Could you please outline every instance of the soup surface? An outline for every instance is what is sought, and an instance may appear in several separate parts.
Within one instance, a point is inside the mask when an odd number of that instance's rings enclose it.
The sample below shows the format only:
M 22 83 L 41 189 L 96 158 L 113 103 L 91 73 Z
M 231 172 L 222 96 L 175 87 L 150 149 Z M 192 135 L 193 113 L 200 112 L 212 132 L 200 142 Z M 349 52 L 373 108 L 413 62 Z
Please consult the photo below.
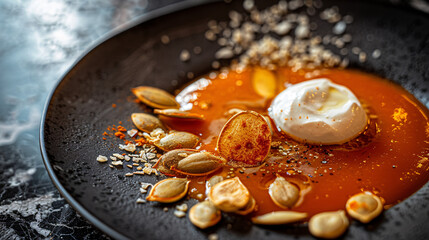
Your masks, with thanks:
M 328 78 L 333 82 L 348 87 L 358 98 L 368 113 L 369 123 L 365 131 L 356 139 L 341 145 L 319 146 L 299 143 L 276 129 L 272 121 L 273 131 L 272 146 L 269 154 L 261 166 L 249 168 L 235 168 L 228 166 L 208 176 L 191 178 L 189 194 L 197 199 L 199 193 L 205 194 L 205 181 L 214 175 L 222 175 L 226 177 L 238 176 L 250 192 L 257 202 L 257 209 L 251 216 L 259 215 L 282 209 L 273 203 L 268 193 L 268 188 L 278 174 L 296 185 L 301 189 L 301 198 L 292 210 L 306 212 L 311 216 L 320 212 L 344 209 L 346 201 L 351 195 L 364 191 L 369 191 L 381 197 L 385 202 L 385 209 L 403 200 L 415 192 L 429 180 L 429 111 L 410 94 L 400 87 L 382 78 L 355 70 L 335 69 L 326 69 L 319 72 L 318 78 Z M 231 71 L 203 77 L 187 86 L 175 98 L 185 110 L 205 115 L 205 121 L 179 121 L 168 118 L 161 118 L 172 129 L 190 132 L 200 136 L 202 140 L 199 149 L 216 153 L 216 144 L 222 128 L 227 121 L 237 110 L 253 110 L 265 116 L 272 100 L 261 96 L 255 89 L 251 77 L 256 69 L 248 68 L 241 72 Z M 302 70 L 295 72 L 288 68 L 281 68 L 273 72 L 276 77 L 276 95 L 292 84 L 308 80 L 304 76 L 306 72 Z

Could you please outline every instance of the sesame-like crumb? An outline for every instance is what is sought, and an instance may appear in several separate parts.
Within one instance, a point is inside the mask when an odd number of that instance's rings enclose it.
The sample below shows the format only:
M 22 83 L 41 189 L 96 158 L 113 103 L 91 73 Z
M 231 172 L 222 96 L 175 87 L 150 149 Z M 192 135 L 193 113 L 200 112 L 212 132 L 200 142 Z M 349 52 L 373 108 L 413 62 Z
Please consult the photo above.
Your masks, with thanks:
M 122 155 L 117 153 L 113 153 L 115 154 L 111 154 L 118 159 L 123 160 L 125 157 Z
M 170 41 L 170 39 L 168 35 L 162 35 L 161 38 L 161 42 L 164 44 L 168 44 Z
M 186 213 L 182 211 L 175 210 L 174 213 L 175 216 L 179 218 L 185 217 L 186 215 Z
M 190 60 L 190 54 L 188 50 L 185 49 L 181 51 L 180 55 L 180 59 L 182 62 L 186 62 Z
M 141 182 L 140 185 L 142 186 L 140 187 L 146 190 L 151 186 L 153 185 L 150 183 Z
M 208 240 L 218 240 L 219 239 L 218 234 L 214 233 L 212 235 L 211 233 L 208 237 Z
M 179 205 L 176 206 L 176 210 L 180 211 L 185 212 L 188 210 L 188 207 L 186 203 Z
M 372 54 L 372 58 L 377 59 L 381 56 L 381 51 L 379 49 L 375 49 Z
M 102 155 L 99 155 L 96 160 L 101 163 L 103 163 L 108 161 L 107 157 Z

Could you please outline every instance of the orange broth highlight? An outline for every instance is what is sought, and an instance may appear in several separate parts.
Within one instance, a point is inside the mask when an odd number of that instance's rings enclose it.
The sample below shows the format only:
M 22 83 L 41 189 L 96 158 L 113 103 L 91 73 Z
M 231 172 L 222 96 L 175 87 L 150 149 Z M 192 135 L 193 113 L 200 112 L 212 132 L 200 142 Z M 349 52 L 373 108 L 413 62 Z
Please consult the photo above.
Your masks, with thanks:
M 302 196 L 297 205 L 290 210 L 306 212 L 311 216 L 320 212 L 345 209 L 345 203 L 350 196 L 363 191 L 370 191 L 384 199 L 387 208 L 403 200 L 415 192 L 429 180 L 429 111 L 410 94 L 399 86 L 376 76 L 355 70 L 335 69 L 323 69 L 317 78 L 327 78 L 336 83 L 347 87 L 368 107 L 371 120 L 367 131 L 354 142 L 333 146 L 316 146 L 299 143 L 274 129 L 273 142 L 281 142 L 283 149 L 273 148 L 263 164 L 256 168 L 233 168 L 226 166 L 222 170 L 208 176 L 191 178 L 190 196 L 196 198 L 198 193 L 205 194 L 205 181 L 214 175 L 238 176 L 257 201 L 257 210 L 250 217 L 274 211 L 284 210 L 273 203 L 268 194 L 268 187 L 278 174 L 300 187 Z M 182 106 L 187 102 L 191 112 L 205 115 L 205 121 L 179 121 L 163 117 L 162 120 L 173 129 L 191 132 L 201 137 L 202 141 L 198 148 L 216 153 L 216 144 L 220 131 L 230 116 L 224 116 L 228 109 L 235 107 L 243 107 L 239 101 L 250 101 L 254 106 L 246 108 L 266 115 L 272 99 L 266 100 L 254 91 L 251 80 L 252 69 L 248 68 L 242 72 L 221 73 L 211 78 L 205 77 L 191 84 L 191 86 L 203 85 L 197 89 L 181 95 L 188 99 L 179 99 Z M 279 93 L 289 85 L 308 80 L 304 78 L 305 71 L 292 72 L 290 68 L 281 68 L 276 71 Z

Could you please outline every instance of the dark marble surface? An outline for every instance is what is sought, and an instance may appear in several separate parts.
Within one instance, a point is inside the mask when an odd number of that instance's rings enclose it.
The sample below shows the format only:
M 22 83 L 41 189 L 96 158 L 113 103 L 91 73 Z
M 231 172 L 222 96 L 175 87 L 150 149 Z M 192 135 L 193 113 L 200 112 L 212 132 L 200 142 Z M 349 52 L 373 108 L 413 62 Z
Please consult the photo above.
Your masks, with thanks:
M 55 84 L 79 56 L 97 40 L 111 30 L 149 11 L 179 1 L 177 0 L 86 0 L 1 0 L 0 6 L 0 151 L 0 239 L 109 239 L 106 236 L 77 214 L 60 195 L 50 180 L 43 164 L 39 148 L 39 122 L 47 96 Z M 410 5 L 429 13 L 429 4 L 423 0 L 410 0 Z M 393 3 L 400 4 L 405 2 L 394 0 Z
M 46 98 L 55 84 L 79 56 L 95 43 L 94 42 L 113 29 L 149 11 L 179 1 L 177 0 L 159 0 L 155 1 L 139 0 L 93 0 L 89 1 L 71 0 L 1 0 L 0 6 L 0 146 L 0 239 L 109 239 L 75 212 L 59 194 L 50 179 L 43 164 L 39 146 L 39 124 Z

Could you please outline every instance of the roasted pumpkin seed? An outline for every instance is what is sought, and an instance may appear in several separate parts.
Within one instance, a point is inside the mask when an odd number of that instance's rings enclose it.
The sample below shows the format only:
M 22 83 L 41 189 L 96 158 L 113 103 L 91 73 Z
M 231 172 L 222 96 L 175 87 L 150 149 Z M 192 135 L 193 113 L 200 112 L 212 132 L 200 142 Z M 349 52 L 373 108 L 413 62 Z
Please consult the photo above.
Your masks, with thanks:
M 179 161 L 175 170 L 181 173 L 191 175 L 205 175 L 215 171 L 225 164 L 226 160 L 221 157 L 216 156 L 208 152 L 200 152 L 188 156 Z
M 250 194 L 246 187 L 242 184 L 238 177 L 234 177 L 236 178 L 227 179 L 217 184 L 212 187 L 209 194 L 209 198 L 214 205 L 221 210 L 225 212 L 235 212 L 247 206 L 250 199 Z
M 157 162 L 154 166 L 156 168 L 163 173 L 170 176 L 177 175 L 182 175 L 172 170 L 171 169 L 176 166 L 179 161 L 186 157 L 190 155 L 198 152 L 198 150 L 192 149 L 176 149 L 171 151 L 170 151 L 161 156 Z
M 349 215 L 363 223 L 367 223 L 376 217 L 382 212 L 383 208 L 383 204 L 380 198 L 370 192 L 359 193 L 354 195 L 347 201 L 346 205 L 346 209 Z
M 176 118 L 189 119 L 204 120 L 204 115 L 183 111 L 176 109 L 155 109 L 153 113 L 169 117 Z
M 336 238 L 340 236 L 345 232 L 349 225 L 349 221 L 345 214 L 345 210 L 340 210 L 333 212 L 325 212 L 314 215 L 310 220 L 308 226 L 309 226 L 309 230 L 312 235 L 316 237 L 332 239 L 330 238 Z
M 268 98 L 272 98 L 276 95 L 277 87 L 277 82 L 276 77 L 272 72 L 268 70 L 263 68 L 258 67 L 253 70 L 252 77 L 252 84 L 253 88 L 257 94 L 263 97 Z
M 302 221 L 307 217 L 306 213 L 297 212 L 293 211 L 275 211 L 277 212 L 273 212 L 262 215 L 252 218 L 252 222 L 256 224 L 269 225 L 276 225 L 293 223 L 295 222 Z
M 180 104 L 176 102 L 174 96 L 164 90 L 152 87 L 144 86 L 139 86 L 141 87 L 134 88 L 131 90 L 137 98 L 147 105 L 154 108 L 164 109 L 171 108 L 180 108 Z
M 237 114 L 230 118 L 221 131 L 217 144 L 217 148 L 221 156 L 227 160 L 230 165 L 239 167 L 243 166 L 247 167 L 260 165 L 264 160 L 270 150 L 271 144 L 271 133 L 268 125 L 263 116 L 253 111 L 245 111 Z
M 182 174 L 180 174 L 172 170 L 171 170 L 163 165 L 161 164 L 159 164 L 153 167 L 155 168 L 160 172 L 167 176 L 182 176 Z M 159 161 L 158 159 L 158 161 L 157 164 Z
M 133 113 L 131 116 L 132 121 L 135 126 L 140 130 L 149 133 L 158 128 L 162 129 L 166 129 L 165 128 L 161 121 L 156 117 L 149 114 L 143 113 Z
M 284 178 L 280 176 L 277 176 L 277 177 L 274 181 L 269 187 L 269 194 L 274 203 L 278 206 L 284 208 L 290 208 L 294 206 L 298 200 L 300 195 L 300 191 L 298 187 L 293 184 L 289 182 Z
M 256 209 L 256 200 L 252 197 L 250 197 L 250 199 L 247 205 L 243 208 L 235 212 L 237 214 L 242 215 L 246 215 L 252 212 Z
M 149 138 L 149 141 L 159 148 L 165 151 L 168 151 L 176 149 L 185 148 L 195 148 L 197 145 L 200 139 L 199 137 L 193 134 L 187 132 L 177 131 L 169 131 L 171 132 L 164 137 L 160 139 L 153 139 Z
M 170 151 L 161 156 L 161 157 L 158 162 L 166 167 L 170 169 L 174 166 L 176 166 L 179 161 L 187 157 L 200 151 L 193 149 L 176 149 L 171 151 Z
M 190 209 L 189 216 L 190 221 L 196 226 L 202 229 L 204 229 L 214 225 L 220 221 L 221 217 L 221 212 L 210 202 L 206 200 L 207 201 L 200 202 L 195 205 Z
M 187 194 L 189 181 L 185 178 L 169 178 L 161 181 L 155 184 L 152 188 L 149 194 L 146 198 L 146 200 L 151 201 L 155 201 L 164 203 L 168 203 L 177 201 L 184 197 Z

